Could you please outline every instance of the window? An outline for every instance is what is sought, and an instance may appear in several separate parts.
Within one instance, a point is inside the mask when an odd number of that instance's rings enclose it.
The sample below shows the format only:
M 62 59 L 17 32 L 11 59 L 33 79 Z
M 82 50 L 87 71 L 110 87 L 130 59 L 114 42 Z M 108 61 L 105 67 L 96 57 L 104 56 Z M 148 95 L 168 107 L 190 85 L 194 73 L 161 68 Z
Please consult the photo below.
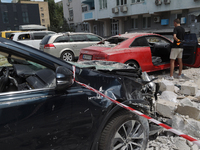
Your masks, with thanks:
M 103 40 L 99 37 L 94 35 L 87 34 L 86 37 L 87 37 L 89 41 L 100 41 Z
M 85 22 L 81 25 L 81 30 L 85 31 L 89 31 L 89 24 Z
M 93 33 L 96 34 L 97 34 L 97 25 L 94 25 L 93 28 Z
M 23 23 L 29 23 L 28 12 L 22 12 L 22 15 Z
M 29 23 L 28 12 L 27 5 L 23 5 L 21 6 L 22 10 L 22 15 L 23 23 Z
M 131 47 L 135 47 L 140 46 L 141 47 L 142 45 L 142 47 L 146 46 L 144 47 L 148 46 L 149 46 L 149 45 L 145 37 L 140 37 L 142 38 L 136 38 L 131 45 Z
M 17 12 L 16 4 L 13 4 L 13 12 Z
M 40 11 L 43 11 L 43 7 L 40 7 Z
M 41 32 L 37 33 L 33 33 L 33 38 L 36 39 L 43 39 L 43 37 L 48 33 L 44 32 Z
M 161 38 L 156 36 L 148 36 L 150 37 L 146 37 L 146 38 L 149 44 L 150 43 L 170 43 L 164 39 Z
M 69 3 L 73 1 L 72 0 L 68 0 Z
M 130 21 L 132 21 L 132 28 L 137 29 L 138 27 L 138 18 L 134 18 Z
M 116 0 L 117 6 L 119 5 L 123 5 L 127 4 L 127 0 Z
M 117 37 L 112 37 L 105 40 L 106 41 L 110 43 L 108 44 L 118 44 L 128 39 L 129 38 Z M 105 43 L 105 42 L 104 41 L 104 43 Z
M 9 23 L 8 17 L 8 13 L 9 12 L 6 11 L 2 12 L 2 15 L 3 23 Z
M 9 71 L 11 72 L 15 72 L 12 74 L 10 73 L 11 79 L 12 77 L 13 84 L 8 83 L 4 89 L 3 93 L 4 92 L 17 91 L 21 91 L 42 88 L 51 88 L 55 87 L 56 83 L 55 77 L 55 73 L 53 70 L 49 69 L 42 65 L 33 61 L 19 53 L 14 54 L 0 51 L 0 67 L 4 66 L 8 66 L 9 67 Z M 45 77 L 48 76 L 48 78 Z
M 99 0 L 100 8 L 100 9 L 104 9 L 107 8 L 107 0 Z
M 73 9 L 71 9 L 73 8 L 69 9 L 69 17 L 73 17 Z
M 54 42 L 55 43 L 65 42 L 69 42 L 69 36 L 59 36 L 61 37 L 56 38 Z
M 82 12 L 84 12 L 88 11 L 88 7 L 86 6 L 82 6 Z
M 31 38 L 30 34 L 21 34 L 20 36 L 19 34 L 18 40 L 30 40 L 30 36 Z
M 144 0 L 132 0 L 132 3 L 144 2 Z
M 42 23 L 45 23 L 45 19 L 42 19 Z
M 143 28 L 150 28 L 151 26 L 151 17 L 143 17 Z
M 114 35 L 118 35 L 119 33 L 119 24 L 118 20 L 116 21 L 117 20 L 112 20 L 111 29 L 111 34 Z
M 3 23 L 7 23 L 5 24 L 9 23 L 8 14 L 7 6 L 5 5 L 1 5 L 0 9 L 2 14 L 2 19 Z
M 86 39 L 85 35 L 71 35 L 70 38 L 70 42 L 71 40 L 71 39 L 75 42 L 81 42 L 86 41 Z
M 41 17 L 44 17 L 44 13 L 41 13 Z

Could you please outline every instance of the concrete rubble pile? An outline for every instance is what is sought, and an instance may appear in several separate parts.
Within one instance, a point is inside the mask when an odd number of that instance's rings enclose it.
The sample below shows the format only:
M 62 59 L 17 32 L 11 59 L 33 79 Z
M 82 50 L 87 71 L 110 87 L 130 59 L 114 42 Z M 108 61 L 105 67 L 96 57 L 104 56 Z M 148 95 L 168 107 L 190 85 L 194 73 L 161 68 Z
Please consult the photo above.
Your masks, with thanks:
M 192 137 L 200 141 L 200 78 L 196 83 L 192 80 L 176 79 L 172 81 L 167 80 L 163 79 L 159 79 L 156 81 L 160 86 L 160 90 L 158 95 L 158 99 L 155 106 L 158 117 L 160 121 L 183 133 Z M 148 146 L 147 150 L 199 150 L 198 146 L 187 140 L 172 133 L 170 133 L 164 129 L 161 134 L 154 140 L 150 140 Z

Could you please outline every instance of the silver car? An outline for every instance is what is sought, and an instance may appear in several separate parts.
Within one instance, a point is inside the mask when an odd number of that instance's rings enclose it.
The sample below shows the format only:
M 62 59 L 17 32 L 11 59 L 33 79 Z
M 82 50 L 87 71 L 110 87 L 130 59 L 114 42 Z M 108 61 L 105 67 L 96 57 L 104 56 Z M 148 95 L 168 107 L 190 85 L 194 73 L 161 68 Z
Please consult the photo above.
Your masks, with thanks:
M 88 47 L 92 45 L 96 44 L 102 40 L 103 40 L 103 38 L 97 35 L 91 33 L 73 32 L 68 32 L 66 33 L 59 33 L 51 35 L 46 35 L 43 39 L 40 44 L 40 50 L 41 50 L 54 56 L 60 58 L 65 61 L 73 61 L 77 58 L 79 57 L 80 51 L 83 48 Z

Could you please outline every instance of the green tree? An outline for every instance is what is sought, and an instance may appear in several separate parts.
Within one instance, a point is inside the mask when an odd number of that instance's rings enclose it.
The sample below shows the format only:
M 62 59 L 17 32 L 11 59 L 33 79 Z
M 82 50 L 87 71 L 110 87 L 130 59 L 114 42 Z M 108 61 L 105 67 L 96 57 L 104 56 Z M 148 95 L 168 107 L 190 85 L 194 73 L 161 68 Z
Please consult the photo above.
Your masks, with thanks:
M 48 0 L 48 1 L 49 11 L 50 21 L 50 25 L 49 30 L 57 32 L 65 32 L 70 31 L 69 25 L 68 24 L 65 18 L 64 19 L 63 10 L 63 6 L 61 5 L 56 4 L 54 1 L 55 0 Z M 47 1 L 47 0 L 44 0 L 46 1 Z

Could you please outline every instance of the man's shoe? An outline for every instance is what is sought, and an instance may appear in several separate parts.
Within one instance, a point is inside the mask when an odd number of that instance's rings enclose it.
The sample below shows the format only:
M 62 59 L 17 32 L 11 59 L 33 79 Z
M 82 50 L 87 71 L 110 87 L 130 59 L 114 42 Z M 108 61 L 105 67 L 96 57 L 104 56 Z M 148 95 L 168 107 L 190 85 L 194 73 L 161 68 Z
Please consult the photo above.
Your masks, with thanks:
M 178 79 L 182 79 L 182 76 L 180 75 L 179 74 Z
M 172 76 L 170 76 L 165 79 L 169 80 L 174 80 L 174 77 Z
M 180 74 L 182 75 L 178 75 L 178 79 L 183 79 L 184 74 Z

